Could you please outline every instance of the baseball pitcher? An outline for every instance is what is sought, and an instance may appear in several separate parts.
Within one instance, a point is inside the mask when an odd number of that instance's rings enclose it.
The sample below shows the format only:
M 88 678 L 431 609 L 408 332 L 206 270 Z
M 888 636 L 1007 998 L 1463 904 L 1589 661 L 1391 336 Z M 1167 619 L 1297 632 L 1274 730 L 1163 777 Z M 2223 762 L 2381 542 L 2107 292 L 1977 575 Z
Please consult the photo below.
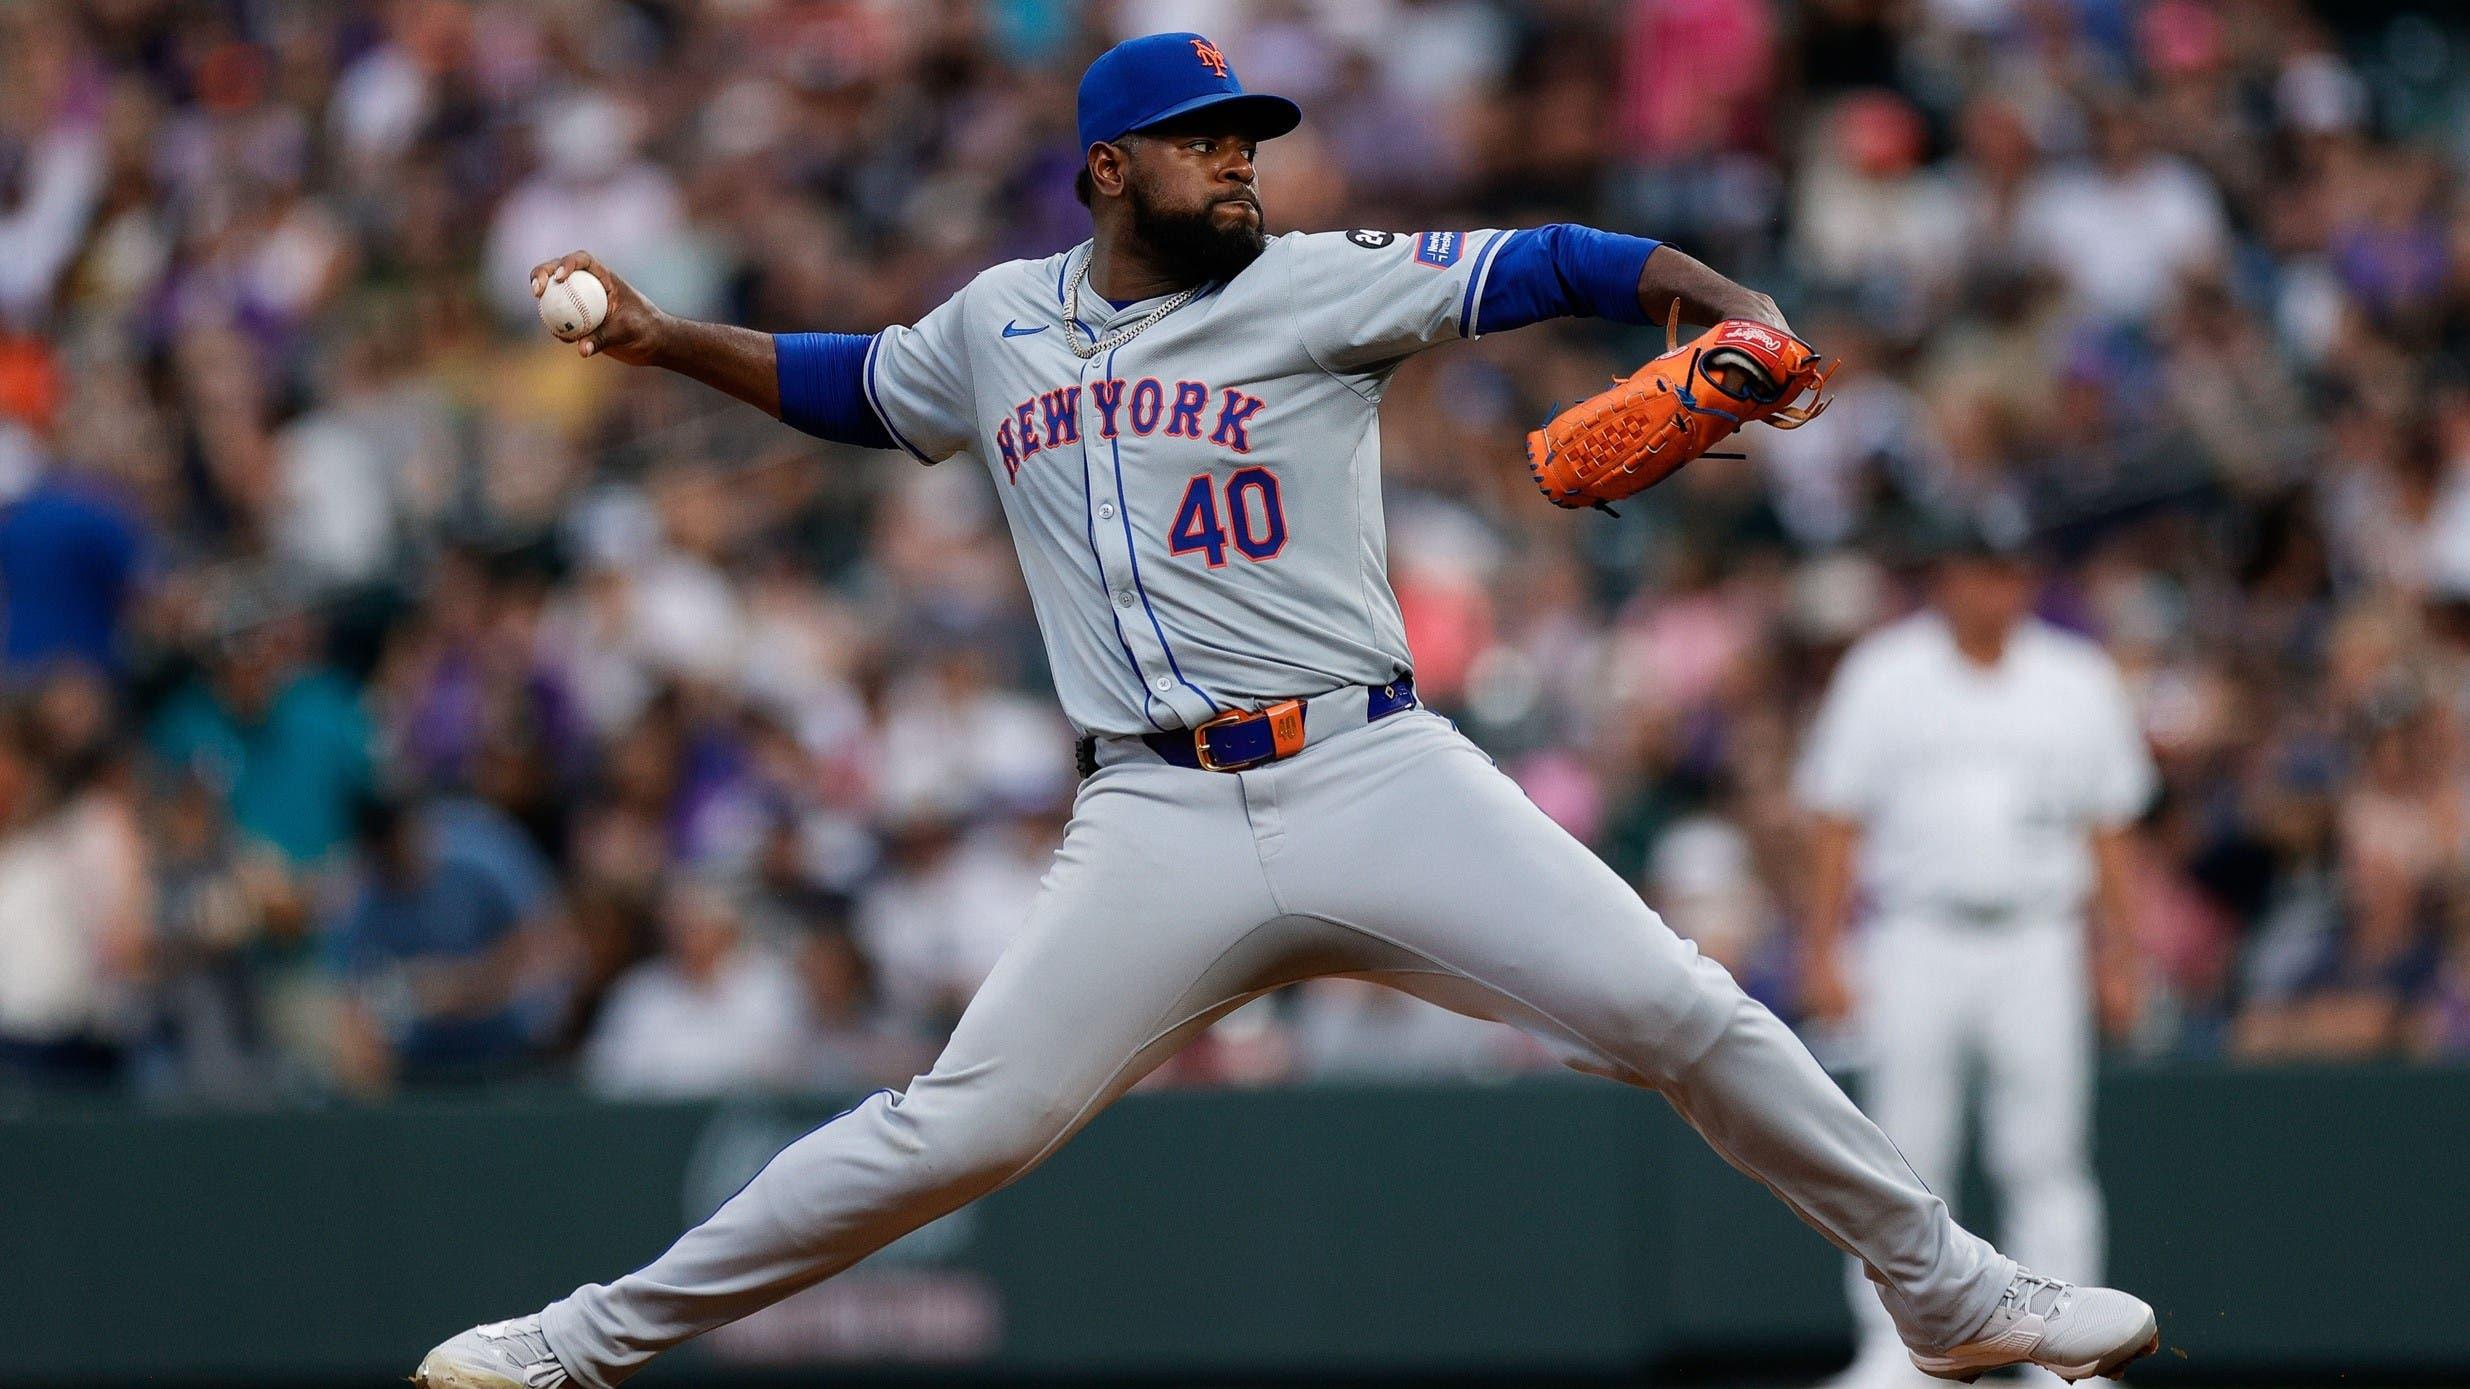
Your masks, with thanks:
M 990 268 L 915 325 L 864 335 L 766 334 L 666 317 L 584 251 L 538 266 L 533 288 L 586 269 L 605 282 L 611 307 L 580 352 L 682 371 L 821 437 L 986 467 L 999 494 L 1087 775 L 1036 907 L 927 1074 L 808 1133 L 650 1265 L 518 1319 L 467 1330 L 430 1353 L 417 1374 L 427 1389 L 611 1389 L 665 1350 L 839 1272 L 900 1235 L 1023 1175 L 1189 1039 L 1250 998 L 1316 975 L 1349 974 L 1530 1031 L 1576 1067 L 1660 1091 L 1713 1146 L 1865 1267 L 1917 1364 L 1953 1379 L 2027 1362 L 2074 1376 L 2109 1373 L 2158 1344 L 2152 1309 L 2125 1293 L 2040 1278 L 1964 1230 L 1784 1026 L 1689 946 L 1443 719 L 1419 707 L 1398 607 L 1385 578 L 1377 413 L 1385 386 L 1406 358 L 1438 344 L 1572 314 L 1718 325 L 1529 440 L 1538 485 L 1563 506 L 1618 500 L 1749 421 L 1794 421 L 1821 370 L 1767 299 L 1650 240 L 1561 225 L 1519 230 L 1265 234 L 1255 156 L 1302 118 L 1293 102 L 1244 91 L 1221 50 L 1199 35 L 1174 32 L 1126 41 L 1092 63 L 1077 95 L 1093 238 L 1060 255 Z

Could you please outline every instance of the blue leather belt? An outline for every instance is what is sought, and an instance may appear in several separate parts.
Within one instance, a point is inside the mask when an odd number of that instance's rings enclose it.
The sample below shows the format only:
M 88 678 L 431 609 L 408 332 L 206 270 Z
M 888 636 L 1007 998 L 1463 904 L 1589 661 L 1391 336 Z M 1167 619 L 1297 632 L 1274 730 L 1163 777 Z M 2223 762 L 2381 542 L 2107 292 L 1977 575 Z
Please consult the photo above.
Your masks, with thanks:
M 1279 700 L 1256 710 L 1231 711 L 1194 728 L 1145 734 L 1141 741 L 1167 763 L 1183 768 L 1233 772 L 1273 763 L 1298 753 L 1307 744 L 1306 699 Z M 1386 684 L 1365 688 L 1365 723 L 1370 724 L 1417 705 L 1417 698 L 1411 674 Z M 1083 739 L 1079 748 L 1081 769 L 1085 776 L 1096 767 L 1094 740 Z

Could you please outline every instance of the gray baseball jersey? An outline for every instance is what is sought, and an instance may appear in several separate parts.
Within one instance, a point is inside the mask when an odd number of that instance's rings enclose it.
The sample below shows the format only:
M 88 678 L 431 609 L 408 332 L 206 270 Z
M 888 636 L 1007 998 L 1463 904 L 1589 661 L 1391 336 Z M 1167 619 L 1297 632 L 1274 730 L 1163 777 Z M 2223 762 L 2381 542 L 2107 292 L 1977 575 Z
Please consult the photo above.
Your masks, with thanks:
M 1476 334 L 1486 272 L 1507 234 L 1488 231 L 1403 234 L 1361 231 L 1280 235 L 1244 274 L 1208 289 L 1128 342 L 1084 361 L 1068 348 L 1061 325 L 1066 279 L 1091 248 L 990 268 L 913 327 L 885 330 L 866 362 L 868 396 L 892 435 L 923 462 L 974 454 L 993 474 L 1032 596 L 1066 715 L 1087 733 L 1128 734 L 1195 725 L 1217 712 L 1349 685 L 1382 685 L 1410 668 L 1399 608 L 1386 580 L 1377 409 L 1391 372 L 1417 350 Z M 1079 295 L 1085 344 L 1148 315 L 1158 299 L 1114 307 L 1084 284 Z

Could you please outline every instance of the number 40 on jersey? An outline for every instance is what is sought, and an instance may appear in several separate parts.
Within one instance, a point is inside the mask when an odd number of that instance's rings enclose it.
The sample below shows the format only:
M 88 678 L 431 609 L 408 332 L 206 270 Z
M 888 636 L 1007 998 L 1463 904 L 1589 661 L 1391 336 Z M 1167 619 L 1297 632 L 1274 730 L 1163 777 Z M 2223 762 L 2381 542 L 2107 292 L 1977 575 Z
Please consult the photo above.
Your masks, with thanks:
M 1251 562 L 1274 559 L 1285 546 L 1288 534 L 1277 477 L 1264 467 L 1245 467 L 1227 476 L 1221 489 L 1212 473 L 1193 476 L 1180 500 L 1170 531 L 1170 553 L 1178 557 L 1199 552 L 1213 569 L 1226 563 L 1229 544 Z

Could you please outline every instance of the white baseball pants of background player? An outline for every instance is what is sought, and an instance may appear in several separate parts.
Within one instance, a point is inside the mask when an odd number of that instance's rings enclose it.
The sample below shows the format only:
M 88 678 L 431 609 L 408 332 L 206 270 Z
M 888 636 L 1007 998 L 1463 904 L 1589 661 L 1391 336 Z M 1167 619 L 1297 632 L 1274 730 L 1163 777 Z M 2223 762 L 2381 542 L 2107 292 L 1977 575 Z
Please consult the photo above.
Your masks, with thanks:
M 1105 739 L 1029 921 L 965 1012 L 938 1063 L 903 1094 L 880 1093 L 786 1148 L 736 1196 L 644 1269 L 606 1285 L 588 1285 L 544 1311 L 545 1336 L 572 1376 L 592 1389 L 609 1389 L 659 1352 L 830 1276 L 899 1236 L 1028 1172 L 1106 1105 L 1214 1020 L 1260 993 L 1319 974 L 1354 974 L 1535 1033 L 1574 1066 L 1659 1090 L 1725 1159 L 1768 1186 L 1821 1234 L 1874 1270 L 1884 1304 L 1913 1345 L 1952 1346 L 1989 1317 L 2014 1273 L 2014 1263 L 1963 1229 L 1781 1023 L 1662 923 L 1620 878 L 1550 820 L 1444 719 L 1416 708 L 1367 724 L 1359 689 L 1349 719 L 1330 697 L 1313 701 L 1312 744 L 1288 760 L 1233 774 L 1170 767 L 1135 739 Z
M 1874 922 L 1857 945 L 1858 1026 L 1868 1059 L 1861 1087 L 1866 1109 L 1933 1190 L 1952 1194 L 1961 1162 L 1968 1081 L 1980 1078 L 1982 1155 L 2000 1204 L 2003 1247 L 2030 1269 L 2075 1282 L 2099 1282 L 2104 1258 L 2104 1215 L 2090 1159 L 2090 1124 L 2095 1050 L 2083 919 L 2042 916 L 1978 924 L 1904 913 Z M 1860 1293 L 1867 1280 L 1856 1261 L 1851 1276 L 1863 1343 L 1857 1363 L 1895 1367 L 1898 1379 L 1910 1375 L 1894 1326 L 1874 1299 Z M 2034 1380 L 2056 1386 L 2057 1377 L 2032 1369 Z

